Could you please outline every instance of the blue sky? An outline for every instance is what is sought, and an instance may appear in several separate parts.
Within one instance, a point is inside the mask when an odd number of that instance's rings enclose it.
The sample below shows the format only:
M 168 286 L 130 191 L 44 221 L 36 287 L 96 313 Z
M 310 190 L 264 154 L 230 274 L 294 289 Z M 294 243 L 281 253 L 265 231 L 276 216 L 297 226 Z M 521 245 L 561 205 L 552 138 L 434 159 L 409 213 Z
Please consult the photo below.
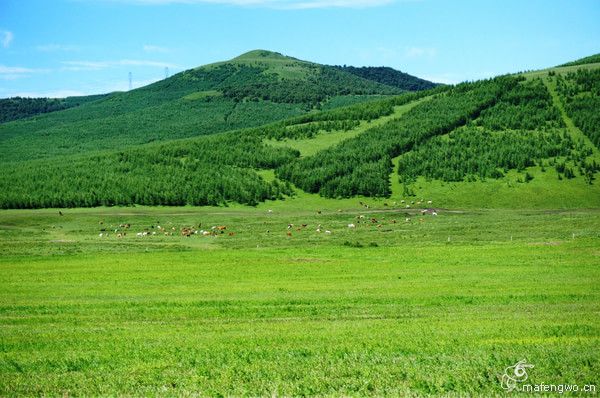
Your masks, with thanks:
M 200 65 L 231 58 L 251 49 L 268 49 L 310 61 L 328 64 L 390 66 L 431 80 L 450 83 L 487 77 L 508 72 L 542 68 L 600 52 L 600 0 L 245 0 L 0 0 L 0 97 L 81 95 L 127 89 L 129 71 L 136 87 L 164 78 L 166 66 L 171 74 Z

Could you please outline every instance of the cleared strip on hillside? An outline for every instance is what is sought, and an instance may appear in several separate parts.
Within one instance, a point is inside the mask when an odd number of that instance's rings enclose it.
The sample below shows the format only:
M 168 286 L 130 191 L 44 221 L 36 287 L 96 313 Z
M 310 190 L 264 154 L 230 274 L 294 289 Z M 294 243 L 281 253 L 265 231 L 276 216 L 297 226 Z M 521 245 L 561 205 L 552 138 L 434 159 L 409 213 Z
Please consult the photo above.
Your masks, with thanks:
M 584 133 L 596 147 L 596 149 L 600 148 L 600 69 L 589 70 L 581 69 L 576 72 L 561 76 L 561 75 L 556 76 L 555 80 L 556 84 L 556 90 L 559 94 L 564 104 L 564 109 L 576 127 Z
M 318 193 L 327 197 L 348 197 L 357 195 L 374 196 L 388 196 L 390 192 L 388 177 L 392 167 L 391 159 L 409 150 L 415 145 L 431 137 L 447 133 L 464 124 L 470 119 L 477 117 L 481 111 L 495 104 L 501 93 L 509 90 L 518 83 L 517 79 L 510 77 L 500 77 L 493 80 L 462 84 L 450 90 L 447 94 L 439 96 L 412 109 L 402 118 L 392 120 L 382 126 L 376 127 L 352 139 L 346 140 L 336 146 L 320 152 L 314 156 L 295 161 L 282 166 L 277 171 L 278 177 L 290 181 L 307 192 Z
M 522 171 L 528 167 L 544 164 L 543 160 L 550 159 L 547 164 L 560 157 L 580 155 L 574 152 L 576 145 L 564 128 L 564 124 L 559 111 L 554 105 L 551 97 L 542 81 L 538 79 L 531 81 L 523 81 L 502 95 L 495 105 L 483 111 L 478 119 L 474 120 L 470 126 L 460 128 L 443 137 L 438 136 L 419 145 L 412 151 L 401 157 L 398 171 L 402 182 L 409 184 L 419 176 L 448 182 L 503 177 L 508 170 L 515 169 Z
M 314 155 L 323 150 L 336 145 L 345 140 L 353 138 L 372 128 L 380 126 L 393 119 L 399 118 L 416 106 L 425 100 L 433 98 L 430 96 L 409 103 L 404 105 L 394 107 L 393 113 L 373 120 L 365 121 L 356 120 L 356 127 L 352 128 L 329 131 L 326 126 L 315 124 L 317 133 L 307 138 L 287 139 L 280 140 L 272 139 L 265 140 L 266 144 L 276 147 L 288 148 L 300 151 L 301 158 Z M 353 124 L 349 123 L 350 127 Z

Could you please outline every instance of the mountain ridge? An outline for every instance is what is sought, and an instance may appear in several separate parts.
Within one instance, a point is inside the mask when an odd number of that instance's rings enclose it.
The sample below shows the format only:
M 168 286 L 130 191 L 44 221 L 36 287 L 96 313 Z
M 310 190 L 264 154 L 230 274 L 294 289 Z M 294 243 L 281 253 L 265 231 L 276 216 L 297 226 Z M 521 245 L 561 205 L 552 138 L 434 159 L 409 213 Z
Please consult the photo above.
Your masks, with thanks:
M 74 107 L 112 95 L 119 95 L 127 92 L 112 92 L 104 94 L 94 94 L 87 96 L 59 98 L 28 98 L 12 97 L 0 100 L 0 124 L 26 118 L 45 113 L 49 113 Z M 319 65 L 328 69 L 332 66 L 317 64 L 299 59 L 276 52 L 259 49 L 246 52 L 227 61 L 221 61 L 200 66 L 181 72 L 199 71 L 217 68 L 224 65 L 248 65 L 265 64 L 271 66 L 272 73 L 282 78 L 289 78 L 294 76 L 294 70 L 283 70 L 286 63 L 294 63 L 305 66 Z M 402 90 L 413 91 L 432 88 L 435 84 L 387 67 L 389 74 L 399 74 L 411 82 L 403 86 L 396 81 L 389 84 L 368 74 L 361 74 L 349 69 L 344 71 L 373 82 Z M 170 83 L 163 84 L 176 76 L 141 87 L 135 90 L 146 89 L 157 84 L 168 87 Z M 296 75 L 304 77 L 306 73 L 299 71 L 295 71 Z M 419 86 L 412 81 L 427 82 Z M 386 90 L 381 86 L 380 89 Z

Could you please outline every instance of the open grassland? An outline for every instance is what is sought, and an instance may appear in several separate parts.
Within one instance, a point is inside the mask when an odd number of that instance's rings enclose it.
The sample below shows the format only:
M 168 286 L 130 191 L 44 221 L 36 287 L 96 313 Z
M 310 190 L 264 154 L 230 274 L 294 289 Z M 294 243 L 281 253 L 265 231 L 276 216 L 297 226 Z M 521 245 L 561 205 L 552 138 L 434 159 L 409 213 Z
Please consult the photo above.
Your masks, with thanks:
M 599 295 L 600 269 L 600 210 L 445 210 L 437 207 L 437 217 L 397 204 L 368 200 L 369 209 L 357 199 L 335 201 L 308 197 L 267 203 L 255 207 L 203 208 L 105 208 L 62 210 L 0 211 L 0 396 L 113 395 L 415 395 L 446 394 L 485 396 L 503 395 L 499 380 L 505 368 L 524 358 L 536 367 L 529 371 L 530 383 L 598 384 L 600 349 Z M 183 227 L 210 231 L 212 226 L 227 226 L 222 235 L 181 237 Z
M 543 171 L 539 166 L 526 168 L 526 172 L 534 178 L 528 182 L 523 182 L 523 174 L 513 170 L 509 172 L 501 179 L 488 179 L 484 181 L 474 181 L 446 182 L 438 180 L 428 180 L 420 176 L 412 187 L 414 193 L 418 198 L 427 197 L 433 197 L 437 198 L 448 207 L 462 206 L 466 208 L 495 208 L 504 207 L 525 209 L 530 208 L 546 208 L 550 207 L 573 208 L 581 207 L 588 208 L 596 208 L 600 203 L 600 184 L 596 181 L 591 186 L 581 177 L 566 181 L 558 179 L 558 173 L 553 169 L 547 169 Z M 393 192 L 402 193 L 402 185 L 394 179 L 391 179 Z

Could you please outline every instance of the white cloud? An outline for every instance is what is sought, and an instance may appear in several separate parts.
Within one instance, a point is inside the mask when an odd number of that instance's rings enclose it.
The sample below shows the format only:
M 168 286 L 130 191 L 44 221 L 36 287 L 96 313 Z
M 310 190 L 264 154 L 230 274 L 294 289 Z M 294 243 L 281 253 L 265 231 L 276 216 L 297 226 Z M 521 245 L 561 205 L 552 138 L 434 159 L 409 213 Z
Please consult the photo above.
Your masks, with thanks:
M 140 60 L 132 60 L 124 59 L 126 60 L 121 60 L 116 62 L 115 64 L 118 65 L 122 65 L 129 66 L 127 65 L 137 66 L 146 66 L 159 67 L 163 68 L 165 67 L 174 68 L 178 67 L 176 65 L 169 63 L 156 61 Z
M 481 71 L 456 73 L 447 73 L 433 74 L 422 76 L 421 77 L 427 80 L 440 83 L 449 84 L 456 84 L 467 81 L 474 81 L 491 78 L 506 73 L 505 72 L 486 70 Z
M 365 8 L 381 6 L 392 3 L 394 0 L 307 0 L 305 1 L 292 1 L 282 6 L 281 8 L 294 9 L 305 9 L 328 8 Z
M 0 79 L 5 80 L 14 80 L 16 79 L 30 76 L 31 74 L 38 73 L 48 72 L 48 69 L 38 69 L 22 67 L 16 66 L 18 67 L 10 66 L 0 65 Z
M 152 45 L 145 45 L 144 44 L 143 49 L 145 52 L 154 53 L 166 53 L 170 52 L 170 49 L 165 47 L 158 46 Z
M 8 48 L 13 40 L 14 39 L 14 35 L 12 32 L 8 31 L 0 31 L 0 42 L 4 48 Z
M 12 67 L 8 66 L 0 65 L 0 74 L 4 74 L 9 73 L 13 74 L 32 73 L 36 71 L 35 69 L 22 67 Z
M 70 71 L 80 71 L 99 70 L 108 68 L 110 65 L 106 62 L 82 61 L 63 61 L 62 64 L 67 66 L 61 67 L 61 70 Z
M 83 88 L 75 89 L 63 89 L 44 91 L 28 91 L 24 92 L 18 91 L 1 90 L 2 92 L 0 98 L 17 97 L 15 96 L 34 98 L 46 97 L 51 98 L 63 98 L 71 96 L 82 96 L 98 94 L 104 94 L 117 91 L 128 91 L 128 79 L 123 79 L 123 81 L 117 82 L 105 82 L 87 85 Z M 149 79 L 137 81 L 134 78 L 133 83 L 133 88 L 139 88 L 160 80 L 161 79 Z
M 0 72 L 0 79 L 3 80 L 16 80 L 21 78 L 28 77 L 28 75 L 22 74 L 10 74 L 12 73 L 2 74 Z
M 433 48 L 421 47 L 409 47 L 405 49 L 405 56 L 409 58 L 416 58 L 425 57 L 432 58 L 436 56 L 437 54 L 437 49 Z
M 67 71 L 83 71 L 98 70 L 122 66 L 144 66 L 166 68 L 164 67 L 173 68 L 177 68 L 177 65 L 165 62 L 146 60 L 140 60 L 122 59 L 124 60 L 112 61 L 62 61 L 63 66 L 60 70 Z
M 380 6 L 392 3 L 398 1 L 412 1 L 410 0 L 106 0 L 104 1 L 123 2 L 144 5 L 190 4 L 217 4 L 254 7 L 264 7 L 280 9 L 303 9 L 326 8 L 363 8 Z
M 71 45 L 53 44 L 44 44 L 46 45 L 42 45 L 36 46 L 36 50 L 40 51 L 41 52 L 49 52 L 66 51 L 64 52 L 78 51 L 80 47 Z

